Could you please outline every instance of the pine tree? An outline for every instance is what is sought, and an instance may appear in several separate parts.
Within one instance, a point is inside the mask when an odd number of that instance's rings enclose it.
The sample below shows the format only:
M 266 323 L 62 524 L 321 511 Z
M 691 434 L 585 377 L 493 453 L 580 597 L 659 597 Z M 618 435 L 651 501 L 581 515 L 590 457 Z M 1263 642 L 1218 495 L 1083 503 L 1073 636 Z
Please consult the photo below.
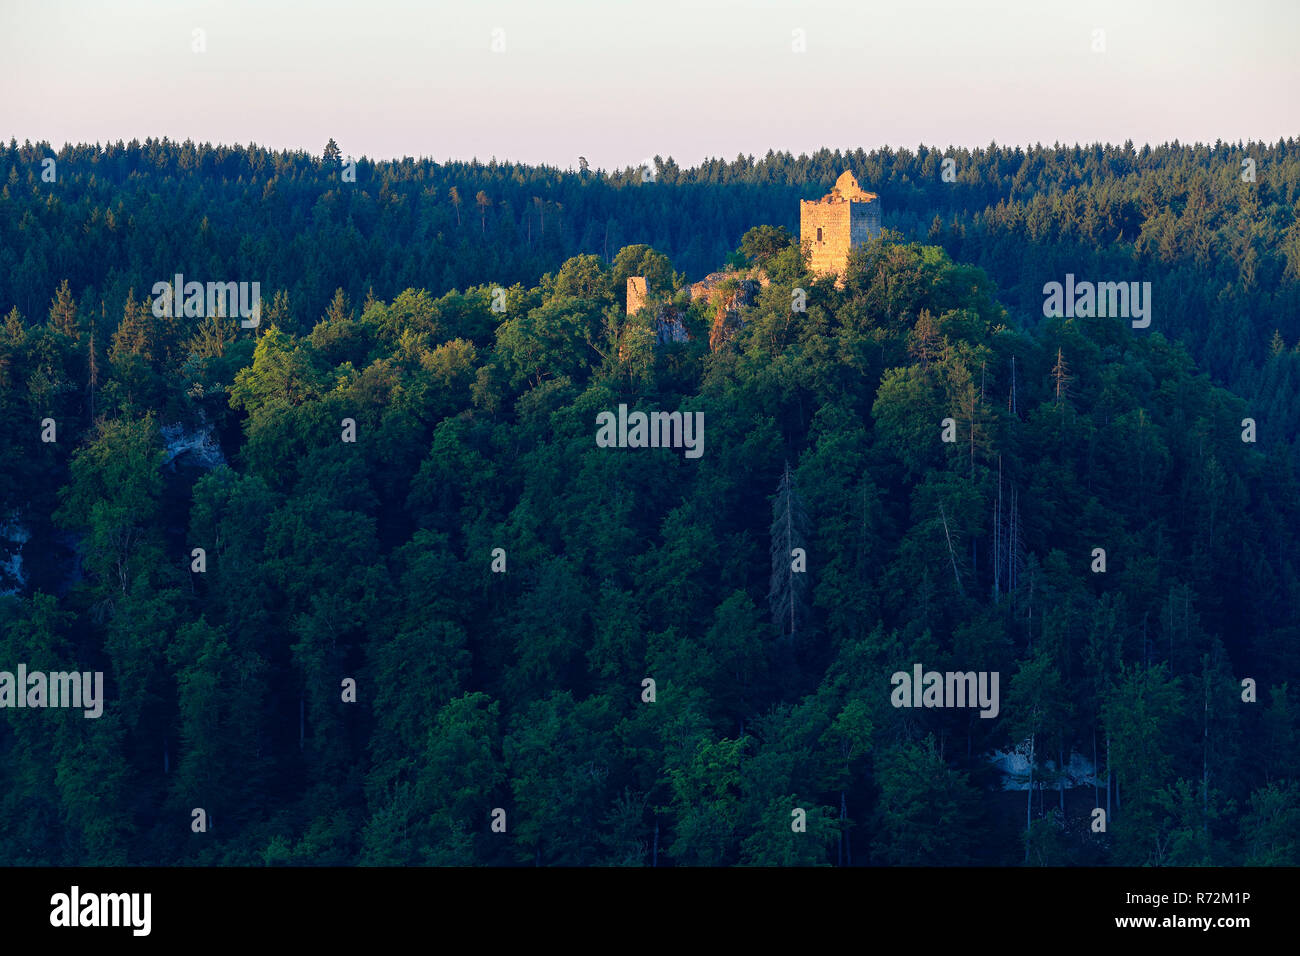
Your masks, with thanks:
M 449 198 L 456 212 L 457 222 L 458 228 L 461 224 L 460 209 L 462 201 L 458 188 L 455 186 L 451 186 L 448 191 Z
M 1062 350 L 1058 348 L 1057 360 L 1051 372 L 1052 379 L 1054 383 L 1056 400 L 1059 405 L 1068 397 L 1068 390 L 1073 378 L 1069 373 L 1069 367 L 1064 359 Z
M 928 309 L 923 309 L 908 337 L 908 353 L 920 361 L 923 371 L 928 371 L 930 364 L 942 351 L 943 341 L 932 315 Z
M 787 461 L 773 501 L 773 521 L 771 527 L 771 572 L 769 600 L 773 623 L 781 636 L 796 640 L 802 632 L 803 625 L 808 616 L 807 593 L 808 588 L 806 572 L 796 569 L 795 549 L 802 549 L 802 559 L 806 561 L 806 549 L 808 521 L 802 501 L 796 489 L 793 475 Z
M 89 334 L 88 349 L 88 370 L 87 388 L 89 400 L 89 413 L 91 421 L 93 422 L 95 411 L 95 392 L 99 385 L 101 374 L 101 365 L 96 343 L 96 329 L 92 322 Z M 104 306 L 101 299 L 101 324 L 104 319 Z
M 75 341 L 79 339 L 79 331 L 77 309 L 77 304 L 71 293 L 68 280 L 64 279 L 59 286 L 51 303 L 49 314 L 50 324 L 55 330 Z
M 347 296 L 342 288 L 337 288 L 325 314 L 325 320 L 332 324 L 345 322 L 351 318 L 351 306 Z
M 340 166 L 342 155 L 339 147 L 335 140 L 331 137 L 324 148 L 322 159 L 322 163 L 325 167 L 332 168 Z

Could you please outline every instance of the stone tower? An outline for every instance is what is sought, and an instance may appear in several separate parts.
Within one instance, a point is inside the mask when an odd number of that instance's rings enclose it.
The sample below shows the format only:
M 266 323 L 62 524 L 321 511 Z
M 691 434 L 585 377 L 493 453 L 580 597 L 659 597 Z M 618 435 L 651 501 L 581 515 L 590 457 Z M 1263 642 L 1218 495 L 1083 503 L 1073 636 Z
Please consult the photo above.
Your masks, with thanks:
M 877 195 L 862 190 L 851 172 L 845 171 L 837 180 L 831 192 L 817 201 L 803 200 L 800 204 L 800 243 L 810 251 L 810 268 L 815 273 L 842 273 L 846 268 L 849 250 L 866 244 L 867 240 L 881 235 L 880 203 Z
M 648 292 L 646 278 L 642 276 L 629 276 L 626 285 L 626 311 L 627 315 L 633 315 L 645 306 Z

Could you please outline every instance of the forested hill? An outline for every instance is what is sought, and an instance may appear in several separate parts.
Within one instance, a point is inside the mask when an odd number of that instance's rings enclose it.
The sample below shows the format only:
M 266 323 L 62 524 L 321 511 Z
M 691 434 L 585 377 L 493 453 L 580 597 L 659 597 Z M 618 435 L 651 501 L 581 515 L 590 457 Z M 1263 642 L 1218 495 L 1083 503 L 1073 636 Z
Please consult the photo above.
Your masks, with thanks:
M 1042 285 L 1071 271 L 1080 278 L 1153 282 L 1154 329 L 1187 341 L 1194 357 L 1215 379 L 1249 398 L 1273 423 L 1273 435 L 1294 443 L 1300 405 L 1300 360 L 1291 354 L 1300 342 L 1300 145 L 1289 139 L 1275 143 L 1141 146 L 931 148 L 741 157 L 682 170 L 671 159 L 610 174 L 491 162 L 358 161 L 345 178 L 337 146 L 320 159 L 301 152 L 152 141 L 53 148 L 46 144 L 0 147 L 0 245 L 7 263 L 0 271 L 0 305 L 38 316 L 63 278 L 85 307 L 119 311 L 131 288 L 140 294 L 165 275 L 261 282 L 266 294 L 286 290 L 306 333 L 339 287 L 358 303 L 370 292 L 387 301 L 409 287 L 441 293 L 481 284 L 530 284 L 577 253 L 598 254 L 608 262 L 626 244 L 649 243 L 693 279 L 715 270 L 749 227 L 764 222 L 797 231 L 798 199 L 821 197 L 845 168 L 881 197 L 886 227 L 945 248 L 955 259 L 984 267 L 1016 321 L 1042 318 Z
M 753 182 L 620 183 L 542 171 L 412 165 L 385 187 L 363 166 L 355 192 L 331 186 L 313 160 L 256 153 L 258 183 L 238 182 L 246 156 L 172 147 L 107 161 L 102 175 L 64 165 L 66 195 L 19 175 L 2 207 L 6 248 L 16 250 L 3 299 L 18 301 L 0 329 L 0 504 L 26 535 L 23 590 L 0 600 L 0 663 L 106 672 L 105 714 L 6 708 L 0 726 L 0 863 L 730 864 L 1299 863 L 1300 483 L 1272 418 L 1210 381 L 1175 340 L 1116 319 L 1015 319 L 985 272 L 934 247 L 887 238 L 854 257 L 842 288 L 807 275 L 798 250 L 780 229 L 750 231 L 736 255 L 764 268 L 771 283 L 732 316 L 725 286 L 712 301 L 675 299 L 687 341 L 657 342 L 657 309 L 624 315 L 625 277 L 656 276 L 661 299 L 679 282 L 673 264 L 646 246 L 563 259 L 595 234 L 581 208 L 662 209 L 623 228 L 666 229 L 672 249 L 687 218 L 722 236 L 762 217 L 762 200 L 825 187 L 764 184 L 785 159 L 746 172 Z M 142 294 L 175 271 L 286 287 L 253 331 L 230 320 L 156 317 Z M 1254 209 L 1280 242 L 1257 251 L 1256 278 L 1233 296 L 1293 296 L 1282 235 L 1294 242 L 1287 148 L 1261 154 Z M 1001 675 L 998 711 L 892 706 L 891 675 L 923 668 Z M 671 448 L 601 447 L 596 422 L 618 407 L 703 414 L 702 455 Z M 1151 174 L 1223 201 L 1238 184 L 1176 149 Z M 1212 274 L 1183 253 L 1187 209 L 1144 179 L 1164 204 L 1146 221 L 1175 242 L 1168 273 Z M 547 238 L 520 232 L 523 202 L 550 184 Z M 443 293 L 443 284 L 532 268 L 539 274 L 495 296 L 491 283 Z M 989 755 L 1021 745 L 1029 780 L 998 773 Z M 465 195 L 498 183 L 491 208 L 446 203 L 449 181 Z M 1054 773 L 1072 753 L 1097 766 L 1084 780 Z M 220 438 L 219 453 L 174 455 L 206 433 Z M 1260 441 L 1242 440 L 1246 417 L 1258 419 Z M 1088 270 L 1058 257 L 1047 272 Z

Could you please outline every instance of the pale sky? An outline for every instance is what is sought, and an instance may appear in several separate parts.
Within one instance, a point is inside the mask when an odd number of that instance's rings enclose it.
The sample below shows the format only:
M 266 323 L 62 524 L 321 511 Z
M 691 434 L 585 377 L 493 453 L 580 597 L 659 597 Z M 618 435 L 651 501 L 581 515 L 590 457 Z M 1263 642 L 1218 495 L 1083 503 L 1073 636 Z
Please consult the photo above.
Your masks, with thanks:
M 891 0 L 203 0 L 0 0 L 0 137 L 55 143 L 158 137 L 319 151 L 332 135 L 349 156 L 515 160 L 569 167 L 585 155 L 595 168 L 636 166 L 655 154 L 692 166 L 704 158 L 834 148 L 1053 143 L 1273 140 L 1300 134 L 1300 0 Z M 195 52 L 195 30 L 203 30 L 204 52 Z

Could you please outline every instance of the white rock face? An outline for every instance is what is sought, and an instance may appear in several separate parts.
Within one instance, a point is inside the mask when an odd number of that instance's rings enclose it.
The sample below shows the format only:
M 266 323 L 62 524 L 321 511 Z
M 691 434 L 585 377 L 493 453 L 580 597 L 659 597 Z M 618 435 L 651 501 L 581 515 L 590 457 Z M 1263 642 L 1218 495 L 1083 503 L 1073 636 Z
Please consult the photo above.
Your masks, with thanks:
M 989 760 L 1003 775 L 1003 789 L 1025 791 L 1029 785 L 1029 743 L 1027 739 L 1016 747 L 1005 751 L 995 751 L 989 755 Z M 1065 769 L 1064 788 L 1105 786 L 1104 776 L 1098 777 L 1097 769 L 1090 760 L 1077 752 L 1071 752 Z M 1048 774 L 1056 774 L 1056 761 L 1049 759 L 1041 762 L 1040 769 L 1036 774 L 1035 783 L 1041 783 L 1044 778 L 1041 766 L 1045 766 Z M 1056 782 L 1052 780 L 1051 788 L 1056 789 Z
M 22 564 L 22 548 L 30 538 L 30 532 L 21 521 L 21 513 L 16 511 L 8 520 L 0 524 L 0 537 L 7 545 L 5 551 L 13 550 L 11 556 L 0 562 L 0 595 L 18 593 L 25 585 L 26 579 Z M 6 581 L 15 586 L 5 588 Z
M 210 469 L 226 464 L 224 457 L 210 425 L 202 423 L 196 428 L 188 430 L 180 423 L 161 426 L 160 432 L 167 452 L 163 467 L 171 465 L 183 455 L 188 455 L 187 463 L 206 469 Z

